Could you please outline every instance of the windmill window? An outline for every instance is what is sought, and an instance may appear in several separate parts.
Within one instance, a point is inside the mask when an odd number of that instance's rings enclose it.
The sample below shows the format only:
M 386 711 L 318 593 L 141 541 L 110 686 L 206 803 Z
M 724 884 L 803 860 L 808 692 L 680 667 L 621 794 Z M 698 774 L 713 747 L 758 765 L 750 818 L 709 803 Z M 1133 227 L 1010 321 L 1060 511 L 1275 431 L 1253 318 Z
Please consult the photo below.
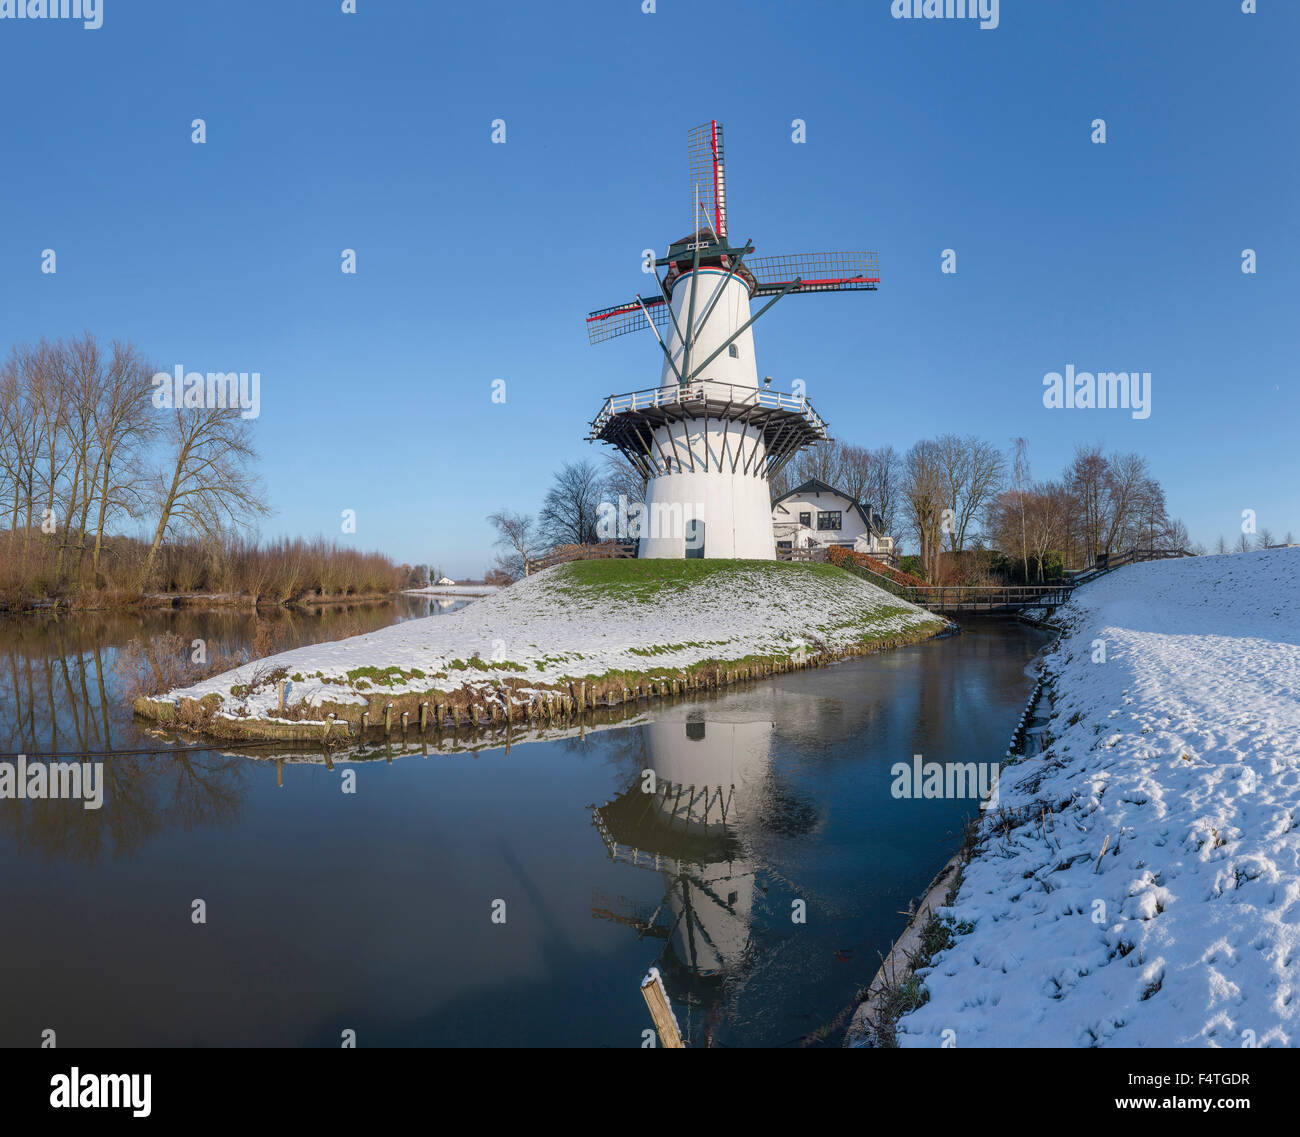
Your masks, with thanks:
M 842 527 L 842 511 L 819 511 L 817 528 L 820 530 L 840 530 Z
M 739 353 L 737 345 L 731 344 L 728 349 L 729 356 L 732 358 L 739 359 Z

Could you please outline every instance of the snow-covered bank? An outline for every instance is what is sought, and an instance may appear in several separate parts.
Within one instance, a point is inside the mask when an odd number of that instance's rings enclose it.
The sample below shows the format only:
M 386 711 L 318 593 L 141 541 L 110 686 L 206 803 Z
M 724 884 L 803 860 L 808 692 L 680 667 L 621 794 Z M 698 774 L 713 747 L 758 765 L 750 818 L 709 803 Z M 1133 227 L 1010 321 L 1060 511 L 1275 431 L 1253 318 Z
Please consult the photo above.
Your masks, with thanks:
M 957 934 L 921 973 L 929 1001 L 897 1022 L 902 1046 L 1187 1046 L 1294 1045 L 1300 1041 L 1300 704 L 1300 550 L 1285 549 L 1129 566 L 1089 584 L 1058 615 L 1068 631 L 1047 662 L 1054 700 L 1050 743 L 1044 754 L 1005 768 L 1000 786 L 1001 808 L 986 821 L 948 916 Z
M 443 586 L 433 585 L 417 589 L 403 589 L 404 594 L 410 595 L 480 597 L 494 594 L 502 590 L 496 585 L 479 584 L 481 585 L 453 585 Z
M 405 622 L 352 639 L 304 647 L 263 659 L 156 699 L 136 701 L 139 712 L 168 721 L 179 706 L 188 724 L 243 735 L 257 734 L 257 724 L 311 723 L 315 729 L 330 712 L 357 723 L 364 710 L 373 726 L 389 703 L 414 715 L 422 700 L 453 706 L 477 722 L 484 710 L 511 714 L 517 708 L 552 719 L 555 709 L 538 701 L 561 691 L 560 711 L 634 697 L 644 678 L 682 677 L 707 666 L 710 686 L 735 678 L 736 665 L 849 654 L 922 639 L 943 630 L 946 622 L 832 565 L 749 561 L 628 561 L 577 562 L 552 568 L 451 614 Z

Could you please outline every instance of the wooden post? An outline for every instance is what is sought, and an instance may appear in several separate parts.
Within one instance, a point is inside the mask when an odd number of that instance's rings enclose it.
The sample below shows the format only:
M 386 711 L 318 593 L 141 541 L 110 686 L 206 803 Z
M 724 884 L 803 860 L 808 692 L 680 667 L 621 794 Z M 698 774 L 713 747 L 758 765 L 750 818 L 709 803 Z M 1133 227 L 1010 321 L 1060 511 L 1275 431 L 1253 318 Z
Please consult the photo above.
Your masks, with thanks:
M 649 1010 L 663 1048 L 685 1048 L 679 1033 L 658 968 L 652 968 L 642 981 L 640 986 L 641 992 Z
M 421 702 L 419 705 L 419 729 L 421 733 L 426 733 L 428 722 L 428 702 Z
M 392 710 L 393 704 L 390 702 L 385 705 L 384 712 L 384 728 L 386 734 L 390 734 L 392 727 Z

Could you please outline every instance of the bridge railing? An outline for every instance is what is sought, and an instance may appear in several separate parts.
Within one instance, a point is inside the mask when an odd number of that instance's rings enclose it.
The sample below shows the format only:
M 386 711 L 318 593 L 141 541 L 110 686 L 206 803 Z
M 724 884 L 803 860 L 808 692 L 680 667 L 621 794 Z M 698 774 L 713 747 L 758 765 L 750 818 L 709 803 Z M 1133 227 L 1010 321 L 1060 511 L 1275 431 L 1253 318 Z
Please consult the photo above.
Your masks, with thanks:
M 1071 573 L 1069 578 L 1071 583 L 1083 583 L 1105 573 L 1128 564 L 1167 559 L 1175 559 L 1197 555 L 1183 548 L 1171 549 L 1143 548 L 1134 547 L 1119 553 L 1100 553 L 1092 564 L 1083 569 Z
M 910 586 L 902 589 L 901 594 L 912 602 L 932 610 L 973 610 L 985 608 L 1017 608 L 1038 606 L 1055 607 L 1068 601 L 1074 588 L 1070 585 L 1020 586 L 940 585 L 936 586 Z
M 572 546 L 557 550 L 540 557 L 525 559 L 525 575 L 531 575 L 554 565 L 582 560 L 607 559 L 628 559 L 635 558 L 637 554 L 637 542 L 611 542 L 601 544 Z

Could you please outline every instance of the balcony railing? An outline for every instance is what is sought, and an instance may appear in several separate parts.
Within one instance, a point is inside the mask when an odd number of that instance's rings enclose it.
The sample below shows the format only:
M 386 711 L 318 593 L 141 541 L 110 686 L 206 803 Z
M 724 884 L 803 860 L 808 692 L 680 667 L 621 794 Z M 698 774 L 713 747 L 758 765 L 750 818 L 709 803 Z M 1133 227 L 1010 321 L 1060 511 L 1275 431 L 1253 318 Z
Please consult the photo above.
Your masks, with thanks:
M 598 435 L 610 419 L 620 414 L 674 406 L 690 409 L 692 404 L 722 404 L 737 411 L 749 407 L 796 412 L 822 433 L 826 431 L 826 424 L 815 411 L 806 396 L 703 379 L 684 386 L 672 384 L 609 397 L 591 424 L 593 437 Z

